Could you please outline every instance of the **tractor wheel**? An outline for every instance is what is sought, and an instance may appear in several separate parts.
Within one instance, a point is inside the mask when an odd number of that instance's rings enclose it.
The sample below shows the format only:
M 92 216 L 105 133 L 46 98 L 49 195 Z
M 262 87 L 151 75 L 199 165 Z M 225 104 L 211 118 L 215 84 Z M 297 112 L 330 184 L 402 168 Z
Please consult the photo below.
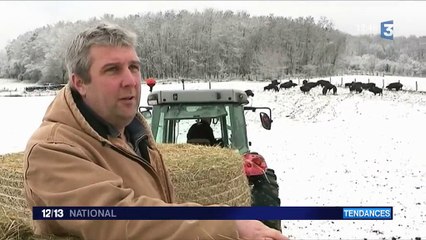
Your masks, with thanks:
M 253 176 L 249 177 L 249 183 L 252 184 L 251 194 L 252 202 L 252 206 L 280 206 L 281 202 L 279 198 L 279 187 L 277 183 L 277 178 L 273 169 L 267 169 L 265 175 L 257 176 Z M 269 227 L 276 229 L 281 231 L 281 220 L 264 220 L 263 223 Z

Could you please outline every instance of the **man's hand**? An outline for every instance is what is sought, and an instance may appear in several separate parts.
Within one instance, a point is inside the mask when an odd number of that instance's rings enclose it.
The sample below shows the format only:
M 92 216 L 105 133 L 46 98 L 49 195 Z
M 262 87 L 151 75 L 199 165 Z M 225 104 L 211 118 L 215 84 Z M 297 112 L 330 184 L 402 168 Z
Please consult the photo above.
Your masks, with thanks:
M 279 231 L 268 227 L 261 222 L 260 221 L 252 220 L 237 220 L 236 223 L 240 239 L 247 240 L 288 240 L 288 238 L 280 233 Z

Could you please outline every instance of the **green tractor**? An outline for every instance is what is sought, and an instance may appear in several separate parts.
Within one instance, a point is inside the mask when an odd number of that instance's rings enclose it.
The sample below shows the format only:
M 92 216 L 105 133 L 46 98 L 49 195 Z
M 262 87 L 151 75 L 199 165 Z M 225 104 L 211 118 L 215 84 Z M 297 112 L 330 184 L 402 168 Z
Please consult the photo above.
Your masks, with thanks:
M 245 112 L 255 112 L 260 109 L 269 110 L 269 114 L 260 111 L 260 121 L 263 128 L 270 131 L 272 122 L 271 115 L 271 109 L 267 107 L 256 107 L 244 106 L 249 103 L 247 94 L 243 91 L 232 89 L 208 89 L 206 90 L 171 90 L 157 91 L 150 93 L 147 99 L 149 106 L 142 106 L 138 109 L 150 123 L 153 135 L 157 143 L 194 143 L 187 140 L 187 134 L 190 127 L 195 123 L 201 119 L 209 118 L 212 121 L 210 126 L 213 130 L 216 144 L 222 147 L 238 150 L 243 157 L 244 161 L 244 169 L 251 188 L 252 206 L 280 206 L 279 191 L 279 187 L 277 183 L 277 178 L 273 169 L 268 168 L 264 159 L 261 155 L 255 152 L 251 152 L 249 148 L 251 144 L 247 138 L 247 133 L 245 116 Z M 280 220 L 268 220 L 263 222 L 268 226 L 281 231 L 281 224 Z M 196 144 L 203 144 L 201 141 Z

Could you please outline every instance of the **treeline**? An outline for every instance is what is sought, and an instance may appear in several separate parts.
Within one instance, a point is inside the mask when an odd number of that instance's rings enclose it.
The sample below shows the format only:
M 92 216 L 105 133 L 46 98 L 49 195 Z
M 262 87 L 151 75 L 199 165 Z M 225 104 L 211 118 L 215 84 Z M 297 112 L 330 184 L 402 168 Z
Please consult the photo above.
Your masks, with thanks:
M 49 25 L 23 34 L 6 46 L 5 52 L 0 53 L 0 77 L 63 83 L 67 81 L 64 57 L 65 50 L 71 38 L 80 31 L 99 22 L 104 21 L 119 24 L 138 33 L 138 54 L 142 62 L 142 77 L 171 78 L 239 78 L 250 79 L 283 78 L 290 76 L 301 76 L 305 77 L 333 75 L 353 71 L 368 73 L 418 76 L 426 73 L 425 55 L 426 45 L 426 38 L 397 38 L 393 41 L 384 40 L 376 36 L 368 36 L 354 37 L 336 30 L 331 22 L 323 17 L 316 21 L 311 17 L 295 19 L 271 16 L 252 17 L 244 12 L 220 11 L 209 9 L 203 12 L 173 11 L 135 15 L 117 19 L 112 15 L 105 15 L 100 19 L 93 18 L 87 21 L 69 22 L 60 22 L 54 25 Z
M 356 37 L 352 36 L 347 36 L 347 44 L 342 67 L 343 70 L 353 72 L 375 75 L 379 74 L 426 77 L 426 36 L 418 37 L 412 36 L 408 37 L 396 37 L 393 41 L 381 39 L 379 35 L 374 36 L 360 36 Z

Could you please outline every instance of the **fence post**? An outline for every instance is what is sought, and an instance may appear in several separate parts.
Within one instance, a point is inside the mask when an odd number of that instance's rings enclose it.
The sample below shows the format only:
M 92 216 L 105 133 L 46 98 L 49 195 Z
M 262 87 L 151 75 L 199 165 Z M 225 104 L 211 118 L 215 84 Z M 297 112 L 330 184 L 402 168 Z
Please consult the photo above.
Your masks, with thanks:
M 343 87 L 343 76 L 341 79 L 341 87 Z
M 416 80 L 415 84 L 416 82 L 415 87 L 416 85 L 416 91 L 418 91 L 418 82 Z
M 385 85 L 384 80 L 384 79 L 382 79 L 382 89 L 384 89 L 384 83 Z

